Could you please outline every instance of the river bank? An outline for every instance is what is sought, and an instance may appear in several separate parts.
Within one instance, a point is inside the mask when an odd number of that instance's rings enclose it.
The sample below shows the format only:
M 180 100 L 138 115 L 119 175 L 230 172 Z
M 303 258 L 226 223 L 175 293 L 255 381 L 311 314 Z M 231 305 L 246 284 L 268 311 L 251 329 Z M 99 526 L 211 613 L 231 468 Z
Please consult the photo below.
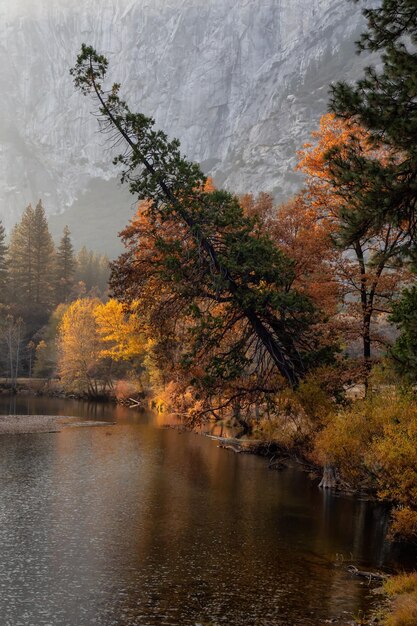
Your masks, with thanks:
M 14 381 L 4 378 L 0 378 L 0 395 L 6 395 L 27 396 L 57 398 L 99 402 L 118 403 L 134 408 L 145 408 L 145 394 L 142 392 L 138 392 L 135 385 L 125 380 L 117 381 L 115 386 L 109 394 L 108 387 L 105 393 L 99 393 L 93 397 L 85 393 L 77 393 L 73 391 L 69 392 L 65 390 L 61 382 L 58 378 L 34 378 L 18 378 Z

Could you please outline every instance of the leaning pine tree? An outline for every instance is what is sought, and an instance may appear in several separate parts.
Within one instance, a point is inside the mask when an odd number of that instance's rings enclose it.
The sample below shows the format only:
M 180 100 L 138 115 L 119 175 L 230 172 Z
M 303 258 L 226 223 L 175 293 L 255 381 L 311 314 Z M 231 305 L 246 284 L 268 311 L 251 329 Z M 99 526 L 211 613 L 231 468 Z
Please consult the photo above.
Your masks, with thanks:
M 152 277 L 157 278 L 168 300 L 180 302 L 189 327 L 187 351 L 182 360 L 189 364 L 204 354 L 205 375 L 200 378 L 201 387 L 213 390 L 218 381 L 236 380 L 249 371 L 258 390 L 268 391 L 267 373 L 274 371 L 291 386 L 296 386 L 305 373 L 318 348 L 317 338 L 312 330 L 316 317 L 316 311 L 309 300 L 290 288 L 293 274 L 292 264 L 257 227 L 256 221 L 245 216 L 236 197 L 224 191 L 214 191 L 206 186 L 206 179 L 197 164 L 190 162 L 181 155 L 178 140 L 169 141 L 165 133 L 154 129 L 154 120 L 140 113 L 133 113 L 119 95 L 120 85 L 114 84 L 108 92 L 103 87 L 108 65 L 107 59 L 84 44 L 75 66 L 71 71 L 76 87 L 85 95 L 92 95 L 97 99 L 103 129 L 125 143 L 125 152 L 114 160 L 124 167 L 122 180 L 129 183 L 132 194 L 146 203 L 143 209 L 148 231 L 152 236 L 155 253 L 147 279 L 140 270 L 140 224 L 136 233 L 134 223 L 128 235 L 128 250 L 114 266 L 112 284 L 117 295 L 126 301 L 137 299 Z

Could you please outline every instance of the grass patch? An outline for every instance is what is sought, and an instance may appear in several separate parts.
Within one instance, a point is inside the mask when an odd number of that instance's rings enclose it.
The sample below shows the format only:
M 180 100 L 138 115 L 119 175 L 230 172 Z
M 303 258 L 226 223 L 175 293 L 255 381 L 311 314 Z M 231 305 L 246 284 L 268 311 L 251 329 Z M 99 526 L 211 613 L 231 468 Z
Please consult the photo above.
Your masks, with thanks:
M 386 616 L 383 622 L 384 626 L 417 626 L 417 572 L 409 574 L 401 574 L 391 578 L 385 583 L 384 588 L 391 600 L 391 608 L 389 612 Z

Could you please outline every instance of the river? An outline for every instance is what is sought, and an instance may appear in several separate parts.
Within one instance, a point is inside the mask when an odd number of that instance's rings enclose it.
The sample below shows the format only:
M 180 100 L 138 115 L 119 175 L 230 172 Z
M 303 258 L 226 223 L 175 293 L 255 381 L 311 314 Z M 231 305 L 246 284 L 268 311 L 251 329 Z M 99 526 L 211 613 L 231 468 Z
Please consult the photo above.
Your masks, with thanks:
M 318 483 L 296 468 L 269 472 L 265 459 L 225 451 L 205 436 L 158 427 L 157 418 L 119 407 L 66 400 L 2 396 L 0 400 L 0 413 L 69 415 L 108 421 L 110 426 L 91 428 L 69 428 L 59 433 L 1 436 L 0 441 L 0 618 L 2 626 L 136 626 L 171 625 L 320 626 L 333 618 L 343 625 L 376 602 L 369 586 L 346 572 L 346 559 L 363 568 L 391 568 L 405 561 L 384 539 L 388 516 L 382 507 L 350 497 L 337 497 L 316 488 Z

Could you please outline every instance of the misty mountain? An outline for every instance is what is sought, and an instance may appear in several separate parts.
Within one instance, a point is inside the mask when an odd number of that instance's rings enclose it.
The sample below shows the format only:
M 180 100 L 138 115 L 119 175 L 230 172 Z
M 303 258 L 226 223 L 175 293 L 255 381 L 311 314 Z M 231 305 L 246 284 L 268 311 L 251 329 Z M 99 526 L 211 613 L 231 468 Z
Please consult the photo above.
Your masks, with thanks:
M 74 90 L 69 72 L 82 42 L 90 43 L 110 58 L 110 76 L 123 85 L 122 93 L 132 108 L 154 116 L 159 127 L 181 140 L 184 153 L 201 163 L 205 172 L 213 175 L 217 184 L 238 192 L 270 191 L 279 199 L 285 199 L 301 185 L 300 177 L 293 172 L 296 150 L 302 146 L 326 109 L 329 82 L 340 79 L 355 79 L 366 61 L 355 54 L 354 43 L 362 29 L 361 7 L 345 0 L 105 0 L 0 0 L 0 172 L 3 183 L 0 188 L 0 215 L 9 229 L 27 204 L 42 199 L 56 234 L 68 222 L 77 246 L 85 244 L 115 255 L 119 248 L 116 235 L 134 212 L 134 199 L 120 188 L 106 139 L 98 133 L 96 120 L 89 114 L 94 106 Z

